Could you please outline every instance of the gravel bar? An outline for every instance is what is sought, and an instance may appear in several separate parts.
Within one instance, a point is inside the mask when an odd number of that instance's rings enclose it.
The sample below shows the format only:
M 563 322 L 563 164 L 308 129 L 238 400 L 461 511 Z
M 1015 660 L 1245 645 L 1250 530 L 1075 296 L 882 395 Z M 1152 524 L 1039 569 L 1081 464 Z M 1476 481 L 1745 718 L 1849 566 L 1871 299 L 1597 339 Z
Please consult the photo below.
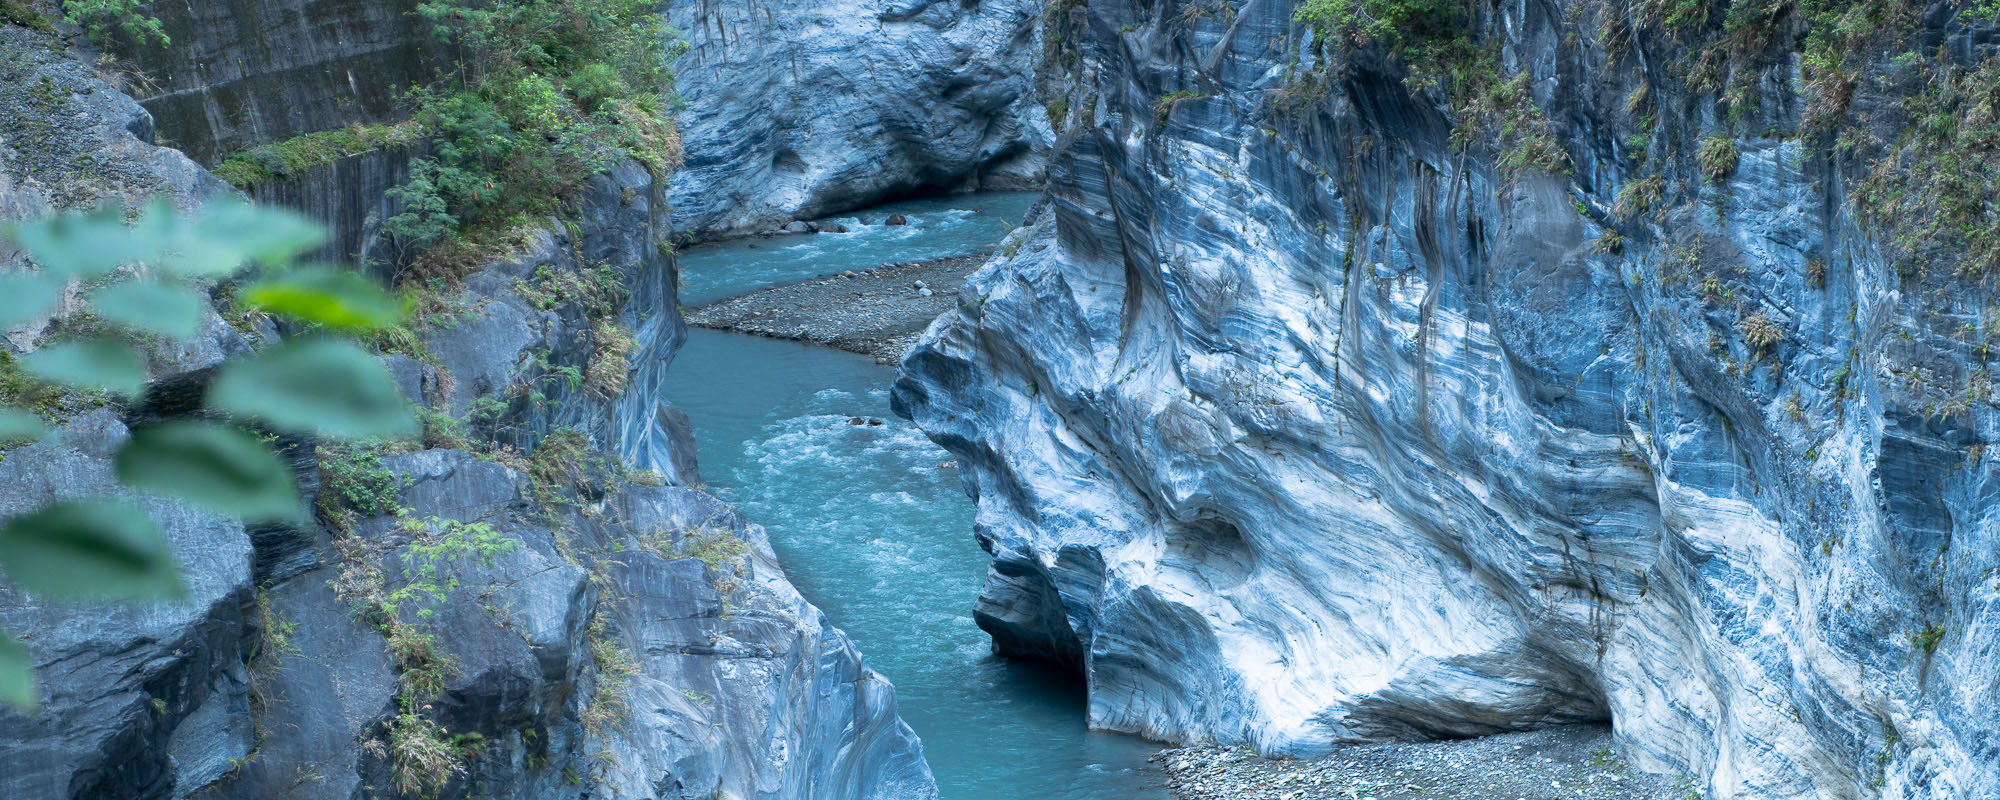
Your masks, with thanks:
M 1639 772 L 1616 756 L 1610 727 L 1597 725 L 1572 725 L 1530 732 L 1421 743 L 1387 743 L 1343 746 L 1322 757 L 1307 759 L 1264 759 L 1243 748 L 1201 747 L 1167 750 L 1155 757 L 1169 774 L 1169 787 L 1179 800 L 1690 800 L 1701 797 L 1685 780 Z
M 987 260 L 986 253 L 920 262 L 888 265 L 864 272 L 853 271 L 765 289 L 697 308 L 685 314 L 689 325 L 816 343 L 875 357 L 879 363 L 897 363 L 934 319 L 955 305 L 964 278 Z

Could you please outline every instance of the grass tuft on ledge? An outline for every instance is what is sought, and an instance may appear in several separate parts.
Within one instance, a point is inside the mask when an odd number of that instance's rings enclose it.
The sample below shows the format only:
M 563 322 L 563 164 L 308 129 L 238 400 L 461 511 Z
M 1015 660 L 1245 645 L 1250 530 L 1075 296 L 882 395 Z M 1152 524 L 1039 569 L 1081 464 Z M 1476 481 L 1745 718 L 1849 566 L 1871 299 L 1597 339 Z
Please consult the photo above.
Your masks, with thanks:
M 409 146 L 421 140 L 422 132 L 415 120 L 392 124 L 359 125 L 337 130 L 310 133 L 279 142 L 259 146 L 230 155 L 212 170 L 215 175 L 238 189 L 249 190 L 269 181 L 289 176 L 348 157 L 393 147 Z

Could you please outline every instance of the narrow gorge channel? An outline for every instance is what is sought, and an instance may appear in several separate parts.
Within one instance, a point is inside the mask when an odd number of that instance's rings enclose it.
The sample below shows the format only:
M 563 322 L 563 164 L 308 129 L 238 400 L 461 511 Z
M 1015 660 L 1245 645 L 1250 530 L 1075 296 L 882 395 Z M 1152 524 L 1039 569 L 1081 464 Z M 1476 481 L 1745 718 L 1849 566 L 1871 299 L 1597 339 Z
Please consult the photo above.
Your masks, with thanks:
M 2000 800 L 2000 165 L 1999 0 L 0 0 L 0 800 Z
M 984 577 L 987 559 L 969 535 L 974 511 L 950 456 L 889 410 L 888 391 L 896 371 L 860 355 L 803 343 L 697 328 L 667 371 L 662 393 L 694 421 L 703 478 L 710 488 L 766 528 L 793 584 L 855 640 L 874 667 L 895 683 L 902 716 L 919 733 L 943 800 L 1167 798 L 1146 760 L 1158 748 L 1135 738 L 1085 730 L 1083 685 L 1070 673 L 993 656 L 987 636 L 972 624 L 971 603 Z M 682 252 L 683 296 L 691 306 L 832 272 L 968 254 L 989 247 L 1023 216 L 1033 195 L 967 195 L 912 202 L 845 215 L 848 232 L 742 239 Z M 909 225 L 883 225 L 896 212 L 907 216 Z

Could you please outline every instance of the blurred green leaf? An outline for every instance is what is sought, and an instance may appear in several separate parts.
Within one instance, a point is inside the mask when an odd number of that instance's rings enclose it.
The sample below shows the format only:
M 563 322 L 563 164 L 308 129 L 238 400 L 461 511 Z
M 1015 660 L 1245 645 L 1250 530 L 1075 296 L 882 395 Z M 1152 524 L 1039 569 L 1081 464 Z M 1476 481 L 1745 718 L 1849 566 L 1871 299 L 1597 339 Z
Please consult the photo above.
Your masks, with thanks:
M 60 279 L 44 273 L 28 272 L 0 274 L 0 330 L 10 329 L 47 312 L 54 302 L 63 283 Z
M 213 510 L 234 514 L 248 521 L 298 520 L 301 516 L 301 505 L 291 473 L 279 456 L 255 437 L 239 429 L 214 423 L 172 422 L 137 429 L 115 457 L 115 473 L 126 486 L 172 495 Z
M 198 332 L 201 321 L 202 298 L 195 290 L 148 280 L 132 280 L 111 285 L 95 292 L 90 298 L 91 305 L 100 316 L 115 323 L 175 339 L 188 339 Z
M 100 277 L 120 266 L 155 259 L 171 230 L 153 220 L 136 230 L 126 225 L 124 210 L 109 205 L 85 214 L 61 214 L 11 226 L 7 231 L 8 236 L 27 250 L 45 270 L 63 276 L 82 278 Z M 164 209 L 165 205 L 156 203 L 140 218 L 146 221 L 155 209 Z
M 29 373 L 48 381 L 84 388 L 105 390 L 128 397 L 135 395 L 143 388 L 145 379 L 144 368 L 137 354 L 128 346 L 104 339 L 86 339 L 48 346 L 22 356 L 21 364 Z
M 47 427 L 40 417 L 33 414 L 8 408 L 0 408 L 0 445 L 7 445 L 38 440 L 47 433 Z
M 373 281 L 358 273 L 334 269 L 315 268 L 291 271 L 246 287 L 238 295 L 250 304 L 268 311 L 342 330 L 371 331 L 393 326 L 401 318 L 401 304 Z
M 282 265 L 326 242 L 326 234 L 321 226 L 292 212 L 274 208 L 255 206 L 234 198 L 219 198 L 201 210 L 161 263 L 167 268 L 187 275 L 214 276 L 228 274 L 248 262 Z
M 36 704 L 33 674 L 29 651 L 24 645 L 3 633 L 0 633 L 0 701 L 20 711 L 32 710 Z
M 168 544 L 146 512 L 129 502 L 101 497 L 61 503 L 10 521 L 0 531 L 0 566 L 15 585 L 47 597 L 64 599 L 93 598 L 152 600 L 178 597 L 185 591 Z
M 407 435 L 416 432 L 415 420 L 387 369 L 375 358 L 349 342 L 326 339 L 292 340 L 265 350 L 254 359 L 227 365 L 208 390 L 207 403 L 214 409 L 261 419 L 281 429 L 352 438 Z

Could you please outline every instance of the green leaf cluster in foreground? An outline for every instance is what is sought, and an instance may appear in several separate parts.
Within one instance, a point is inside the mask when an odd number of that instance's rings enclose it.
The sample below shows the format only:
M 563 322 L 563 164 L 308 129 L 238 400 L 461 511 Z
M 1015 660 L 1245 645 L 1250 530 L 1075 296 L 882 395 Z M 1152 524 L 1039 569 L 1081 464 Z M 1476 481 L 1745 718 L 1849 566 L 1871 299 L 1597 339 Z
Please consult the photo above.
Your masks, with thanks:
M 142 342 L 191 340 L 215 317 L 206 304 L 209 283 L 252 272 L 237 301 L 288 320 L 301 335 L 218 368 L 203 400 L 207 419 L 168 420 L 136 429 L 114 456 L 114 474 L 122 487 L 255 522 L 303 521 L 306 512 L 289 469 L 260 431 L 348 438 L 404 436 L 416 431 L 411 411 L 381 362 L 342 335 L 369 333 L 400 324 L 402 305 L 365 277 L 329 268 L 292 268 L 296 258 L 325 242 L 320 226 L 288 213 L 224 198 L 190 217 L 175 213 L 163 200 L 131 213 L 114 208 L 53 217 L 7 228 L 4 235 L 32 258 L 34 269 L 0 275 L 0 327 L 57 316 L 58 299 L 72 292 L 86 299 L 83 312 L 101 324 L 50 327 L 74 332 L 0 365 L 0 446 L 16 446 L 47 435 L 52 394 L 70 391 L 130 400 L 144 391 L 148 375 Z M 144 506 L 123 492 L 119 496 L 66 498 L 0 523 L 0 570 L 12 586 L 51 600 L 170 601 L 186 593 L 170 545 Z M 25 709 L 34 703 L 31 656 L 23 645 L 0 632 L 0 701 Z

